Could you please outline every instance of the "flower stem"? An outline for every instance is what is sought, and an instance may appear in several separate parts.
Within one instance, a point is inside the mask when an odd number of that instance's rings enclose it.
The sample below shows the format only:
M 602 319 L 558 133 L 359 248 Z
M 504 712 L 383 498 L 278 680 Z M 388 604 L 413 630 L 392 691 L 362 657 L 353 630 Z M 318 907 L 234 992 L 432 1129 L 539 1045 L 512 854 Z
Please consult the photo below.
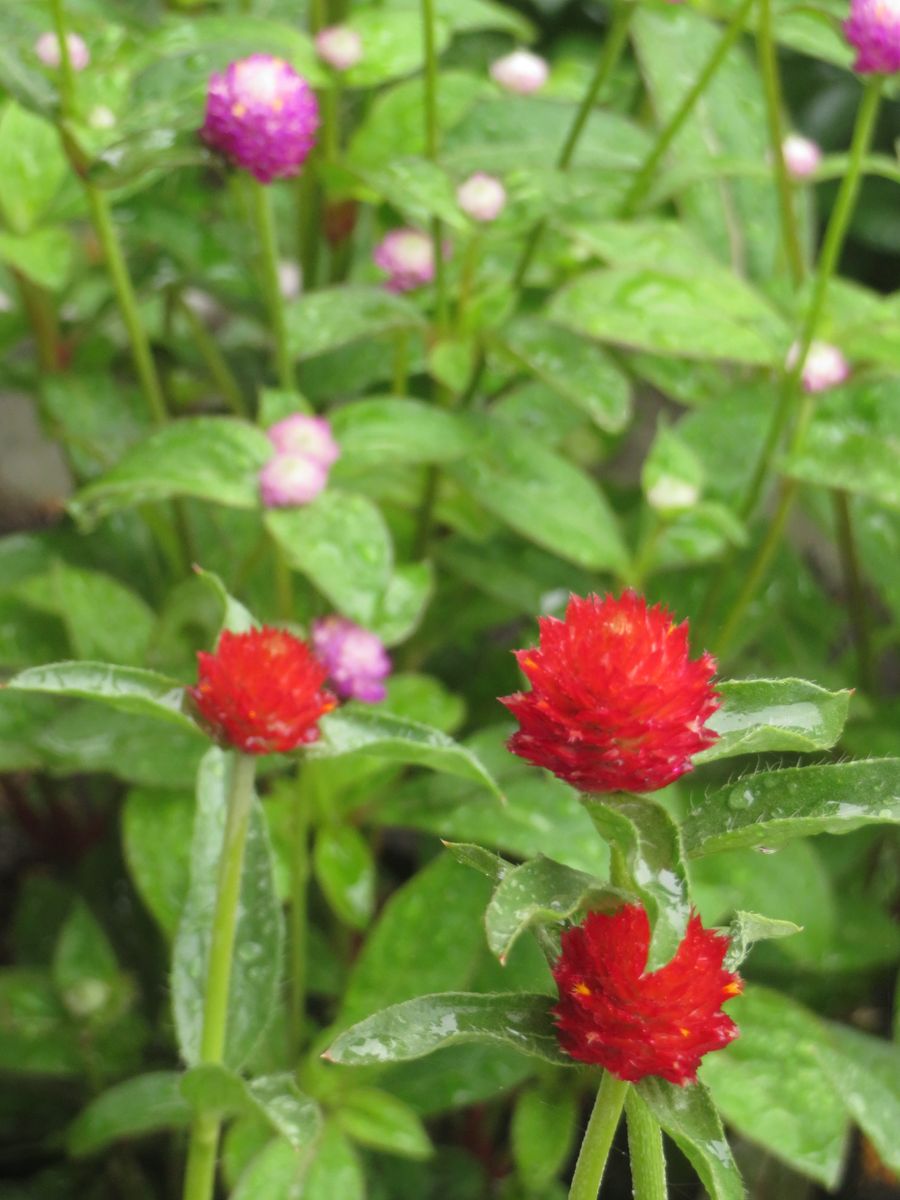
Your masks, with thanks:
M 229 993 L 245 844 L 253 804 L 255 761 L 251 756 L 235 753 L 232 759 L 225 832 L 221 854 L 204 1004 L 200 1054 L 201 1063 L 222 1063 L 226 1039 Z M 207 1113 L 197 1117 L 192 1127 L 183 1200 L 209 1200 L 213 1196 L 220 1119 Z
M 606 1070 L 603 1075 L 591 1116 L 583 1139 L 569 1193 L 569 1200 L 597 1200 L 609 1152 L 621 1115 L 629 1085 Z
M 54 27 L 58 42 L 60 58 L 59 75 L 60 109 L 63 116 L 70 116 L 74 109 L 76 86 L 75 75 L 68 44 L 63 0 L 51 0 L 51 4 Z
M 248 417 L 250 413 L 240 385 L 215 340 L 198 314 L 181 294 L 178 298 L 178 305 L 190 330 L 193 341 L 208 370 L 210 377 L 219 389 L 228 406 L 237 416 Z
M 290 816 L 291 855 L 290 860 L 290 997 L 289 1042 L 293 1058 L 297 1058 L 302 1047 L 306 989 L 308 883 L 309 875 L 310 795 L 311 765 L 306 763 L 298 770 L 291 799 Z
M 799 286 L 804 280 L 804 261 L 797 224 L 793 186 L 787 170 L 783 151 L 782 94 L 777 55 L 772 28 L 771 0 L 759 0 L 758 18 L 756 35 L 758 60 L 765 95 L 770 146 L 779 205 L 781 236 L 785 255 L 794 285 Z
M 621 207 L 620 216 L 625 217 L 633 214 L 647 195 L 652 183 L 658 165 L 727 55 L 742 33 L 748 14 L 755 0 L 743 0 L 696 80 L 684 95 L 681 102 L 658 135 L 657 140 L 638 171 Z
M 255 180 L 249 180 L 252 203 L 252 212 L 258 239 L 259 258 L 266 301 L 275 341 L 275 361 L 279 386 L 288 391 L 296 391 L 292 359 L 288 347 L 287 330 L 278 274 L 278 253 L 275 223 L 268 187 Z
M 633 1195 L 634 1200 L 667 1200 L 666 1173 L 661 1128 L 637 1092 L 631 1087 L 626 1098 L 626 1112 Z
M 39 368 L 42 374 L 54 373 L 60 370 L 58 330 L 56 315 L 51 299 L 44 289 L 35 284 L 18 270 L 12 269 L 12 274 L 19 290 L 23 306 L 33 331 L 37 347 Z
M 874 688 L 875 676 L 869 631 L 868 610 L 853 525 L 849 494 L 841 489 L 833 489 L 831 494 L 834 508 L 838 544 L 847 595 L 849 602 L 857 660 L 857 677 L 859 688 L 870 695 Z
M 303 293 L 310 291 L 316 286 L 319 262 L 319 251 L 321 235 L 322 197 L 316 178 L 314 164 L 315 160 L 310 159 L 296 180 L 298 256 L 301 268 L 302 288 Z
M 422 10 L 425 66 L 424 81 L 425 151 L 427 158 L 434 163 L 438 162 L 439 148 L 438 92 L 438 66 L 435 33 L 435 0 L 422 0 Z M 434 261 L 436 306 L 436 322 L 439 333 L 445 333 L 448 326 L 449 310 L 443 249 L 443 223 L 438 217 L 432 217 L 430 224 Z
M 393 345 L 392 394 L 397 397 L 402 397 L 406 395 L 408 390 L 409 349 L 409 332 L 405 329 L 400 329 L 394 333 Z

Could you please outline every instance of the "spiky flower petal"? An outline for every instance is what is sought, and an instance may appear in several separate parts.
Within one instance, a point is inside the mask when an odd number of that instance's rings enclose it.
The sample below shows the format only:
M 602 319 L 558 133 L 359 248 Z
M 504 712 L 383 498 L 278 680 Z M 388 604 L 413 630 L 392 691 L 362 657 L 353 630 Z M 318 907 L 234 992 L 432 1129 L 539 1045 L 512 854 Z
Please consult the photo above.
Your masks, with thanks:
M 205 724 L 216 739 L 248 754 L 285 753 L 319 738 L 318 720 L 337 705 L 335 697 L 322 688 L 328 671 L 314 655 L 309 645 L 286 631 L 270 627 L 240 633 L 224 632 L 214 653 L 198 652 L 198 684 L 188 690 Z
M 719 706 L 710 682 L 715 670 L 715 661 L 707 652 L 694 661 L 689 658 L 687 622 L 676 626 L 669 612 L 660 605 L 648 607 L 645 599 L 627 589 L 621 597 L 571 596 L 564 619 L 540 617 L 540 647 L 516 651 L 516 659 L 533 688 L 500 699 L 521 724 L 508 743 L 511 752 L 549 770 L 581 790 L 600 793 L 620 790 L 644 792 L 664 787 L 691 768 L 690 757 L 711 744 L 717 735 L 704 724 Z
M 900 70 L 900 0 L 851 0 L 850 18 L 843 25 L 845 35 L 857 53 L 852 69 L 860 73 L 890 74 Z
M 650 937 L 649 921 L 642 905 L 627 905 L 613 914 L 590 913 L 581 924 L 563 932 L 560 958 L 552 970 L 560 996 L 554 1011 L 562 1048 L 577 1061 L 601 1065 L 623 1081 L 635 1082 L 647 1076 L 658 1076 L 680 1086 L 694 1081 L 702 1056 L 726 1045 L 739 1034 L 736 1025 L 721 1007 L 743 989 L 740 977 L 722 965 L 729 944 L 725 936 L 703 928 L 699 916 L 692 915 L 684 938 L 671 962 L 651 973 L 645 973 Z

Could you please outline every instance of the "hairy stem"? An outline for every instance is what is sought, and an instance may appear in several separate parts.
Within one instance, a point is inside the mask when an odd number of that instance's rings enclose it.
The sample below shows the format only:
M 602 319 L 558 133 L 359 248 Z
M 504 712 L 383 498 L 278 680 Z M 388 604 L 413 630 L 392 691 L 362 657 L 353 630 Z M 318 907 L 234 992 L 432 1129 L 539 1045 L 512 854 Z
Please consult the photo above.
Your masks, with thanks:
M 637 1092 L 631 1087 L 625 1101 L 633 1195 L 634 1200 L 667 1200 L 666 1172 L 661 1128 Z
M 597 1200 L 609 1152 L 621 1115 L 629 1085 L 605 1070 L 588 1125 L 584 1135 L 569 1193 L 569 1200 Z
M 265 297 L 275 343 L 275 363 L 279 386 L 288 391 L 296 391 L 292 359 L 288 345 L 287 330 L 278 274 L 278 252 L 275 222 L 268 188 L 255 180 L 250 180 L 253 217 L 257 233 L 260 265 Z

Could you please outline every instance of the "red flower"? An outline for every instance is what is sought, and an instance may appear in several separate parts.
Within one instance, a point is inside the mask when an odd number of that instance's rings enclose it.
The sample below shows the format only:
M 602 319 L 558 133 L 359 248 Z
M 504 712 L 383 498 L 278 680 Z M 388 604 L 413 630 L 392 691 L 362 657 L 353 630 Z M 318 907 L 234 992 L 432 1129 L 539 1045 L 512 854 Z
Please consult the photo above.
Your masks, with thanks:
M 214 736 L 248 754 L 287 752 L 319 738 L 318 720 L 337 705 L 335 698 L 322 688 L 328 670 L 316 659 L 308 645 L 284 630 L 265 627 L 242 633 L 223 632 L 214 654 L 198 652 L 199 682 L 188 691 Z
M 670 783 L 691 768 L 690 757 L 713 743 L 717 735 L 703 724 L 719 706 L 710 684 L 716 661 L 706 652 L 697 661 L 689 658 L 687 624 L 675 625 L 669 612 L 660 605 L 648 608 L 644 598 L 627 589 L 620 597 L 570 597 L 564 621 L 550 617 L 539 618 L 540 648 L 516 651 L 516 659 L 534 690 L 500 698 L 522 726 L 507 743 L 513 753 L 549 770 L 581 790 L 590 792 L 653 791 Z
M 722 968 L 729 941 L 723 935 L 703 928 L 699 916 L 693 915 L 675 957 L 662 968 L 645 975 L 650 935 L 649 921 L 642 905 L 627 905 L 611 915 L 590 912 L 582 924 L 563 932 L 561 955 L 553 970 L 561 999 L 554 1010 L 562 1049 L 579 1061 L 600 1065 L 622 1080 L 633 1082 L 648 1076 L 659 1076 L 679 1086 L 694 1081 L 703 1054 L 722 1048 L 739 1034 L 736 1025 L 721 1009 L 722 1004 L 742 991 L 741 977 Z

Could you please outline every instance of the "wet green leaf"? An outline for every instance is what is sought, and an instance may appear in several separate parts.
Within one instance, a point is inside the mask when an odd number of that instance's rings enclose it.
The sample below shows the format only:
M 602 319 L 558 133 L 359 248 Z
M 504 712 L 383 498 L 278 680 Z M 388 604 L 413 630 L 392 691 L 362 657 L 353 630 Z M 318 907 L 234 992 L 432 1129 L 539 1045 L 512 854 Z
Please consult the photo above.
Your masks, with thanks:
M 353 285 L 324 289 L 310 293 L 286 306 L 286 315 L 289 343 L 293 356 L 301 360 L 343 347 L 363 338 L 379 337 L 396 331 L 421 328 L 424 320 L 418 311 L 407 299 L 374 286 Z
M 560 1051 L 547 996 L 522 994 L 482 994 L 451 992 L 417 998 L 387 1008 L 356 1024 L 339 1036 L 326 1053 L 330 1060 L 348 1065 L 361 1065 L 403 1061 L 418 1058 L 452 1043 L 483 1041 L 509 1045 L 523 1053 L 557 1064 L 571 1065 L 571 1060 Z
M 105 1149 L 114 1142 L 168 1129 L 179 1129 L 188 1125 L 192 1110 L 180 1092 L 181 1075 L 176 1072 L 160 1071 L 138 1076 L 116 1085 L 92 1100 L 69 1127 L 66 1138 L 68 1152 L 76 1157 L 83 1157 Z
M 547 1186 L 558 1174 L 566 1162 L 576 1135 L 579 1114 L 577 1098 L 572 1089 L 562 1086 L 559 1079 L 547 1081 L 537 1081 L 523 1090 L 517 1098 L 513 1112 L 511 1128 L 512 1151 L 517 1170 L 528 1187 L 537 1190 Z
M 341 456 L 333 471 L 333 478 L 337 480 L 361 467 L 381 466 L 386 463 L 444 462 L 465 455 L 475 440 L 464 419 L 457 414 L 415 400 L 363 398 L 336 410 L 331 420 L 332 429 L 341 447 Z
M 416 8 L 398 12 L 378 8 L 358 11 L 351 14 L 345 23 L 360 33 L 364 51 L 361 61 L 341 75 L 347 87 L 371 87 L 418 70 L 422 65 L 424 57 L 424 38 L 421 14 Z M 450 27 L 439 11 L 433 32 L 437 54 L 441 53 L 450 41 Z
M 190 870 L 190 844 L 194 813 L 193 795 L 177 791 L 145 789 L 132 789 L 127 795 L 122 812 L 122 835 L 125 857 L 132 880 L 143 901 L 169 939 L 173 939 L 188 891 Z
M 42 119 L 10 100 L 0 111 L 0 177 L 3 181 L 0 209 L 10 230 L 20 234 L 28 232 L 49 208 L 68 170 L 68 166 L 57 131 L 50 122 Z
M 0 971 L 0 1069 L 13 1075 L 79 1076 L 83 1068 L 80 1030 L 64 1007 L 48 971 L 19 968 L 8 968 Z
M 777 751 L 805 752 L 830 748 L 837 742 L 846 721 L 852 692 L 848 690 L 833 692 L 803 680 L 784 678 L 775 680 L 750 680 L 726 681 L 715 685 L 723 704 L 707 723 L 720 736 L 711 747 L 694 756 L 694 763 L 699 764 L 744 754 Z
M 79 900 L 60 930 L 53 958 L 53 979 L 67 1009 L 78 1019 L 93 1019 L 109 1013 L 121 994 L 119 969 L 113 949 L 102 927 L 84 902 Z
M 334 1200 L 339 1197 L 343 1200 L 365 1200 L 366 1184 L 362 1165 L 353 1147 L 334 1121 L 325 1126 L 314 1157 L 310 1164 L 303 1191 L 303 1200 Z
M 679 1087 L 658 1078 L 648 1077 L 636 1085 L 638 1094 L 666 1133 L 672 1138 L 694 1167 L 712 1200 L 743 1200 L 745 1192 L 718 1114 L 703 1084 Z
M 412 1108 L 386 1091 L 373 1088 L 360 1088 L 344 1095 L 335 1116 L 336 1123 L 343 1132 L 357 1142 L 374 1149 L 413 1159 L 426 1159 L 432 1155 L 433 1149 L 430 1139 L 421 1120 Z
M 745 776 L 700 799 L 682 825 L 685 848 L 692 857 L 745 846 L 776 845 L 793 838 L 818 833 L 845 834 L 869 824 L 900 822 L 900 759 L 872 760 L 774 771 Z
M 376 633 L 388 647 L 403 641 L 417 629 L 424 616 L 435 586 L 434 573 L 430 562 L 400 564 L 394 569 L 385 591 L 380 598 L 370 624 L 371 630 Z
M 316 877 L 331 908 L 342 921 L 356 929 L 365 929 L 374 911 L 376 868 L 370 845 L 355 827 L 347 825 L 330 826 L 325 825 L 317 832 L 314 851 L 314 864 Z
M 725 932 L 730 942 L 730 948 L 723 963 L 727 970 L 735 971 L 747 957 L 753 944 L 758 941 L 783 938 L 802 932 L 802 927 L 791 921 L 769 918 L 756 913 L 737 911 Z
M 826 1042 L 819 1052 L 822 1064 L 835 1090 L 855 1122 L 871 1141 L 885 1165 L 894 1172 L 900 1171 L 900 1149 L 896 1132 L 900 1125 L 900 1046 L 836 1023 L 826 1023 Z
M 376 168 L 361 171 L 360 175 L 367 187 L 403 214 L 410 225 L 426 227 L 430 217 L 438 217 L 451 229 L 466 231 L 470 224 L 458 204 L 453 183 L 448 174 L 437 165 L 423 158 L 401 157 Z
M 214 573 L 195 566 L 194 570 L 196 575 L 212 590 L 221 604 L 223 613 L 222 624 L 222 630 L 238 633 L 246 632 L 254 628 L 259 624 L 247 608 L 239 601 L 230 595 L 220 577 Z
M 318 1106 L 314 1100 L 300 1091 L 292 1075 L 288 1072 L 260 1077 L 246 1082 L 235 1072 L 216 1064 L 199 1064 L 188 1071 L 182 1078 L 180 1092 L 196 1112 L 230 1115 L 245 1115 L 261 1117 L 296 1151 L 305 1151 L 311 1147 L 321 1128 L 322 1117 Z
M 508 872 L 514 869 L 514 864 L 510 863 L 501 857 L 477 845 L 462 843 L 444 842 L 447 851 L 456 861 L 479 872 L 496 883 L 500 882 Z
M 0 261 L 20 272 L 34 283 L 51 291 L 57 291 L 63 288 L 67 281 L 73 265 L 73 241 L 68 231 L 57 228 L 41 228 L 21 234 L 0 232 Z

